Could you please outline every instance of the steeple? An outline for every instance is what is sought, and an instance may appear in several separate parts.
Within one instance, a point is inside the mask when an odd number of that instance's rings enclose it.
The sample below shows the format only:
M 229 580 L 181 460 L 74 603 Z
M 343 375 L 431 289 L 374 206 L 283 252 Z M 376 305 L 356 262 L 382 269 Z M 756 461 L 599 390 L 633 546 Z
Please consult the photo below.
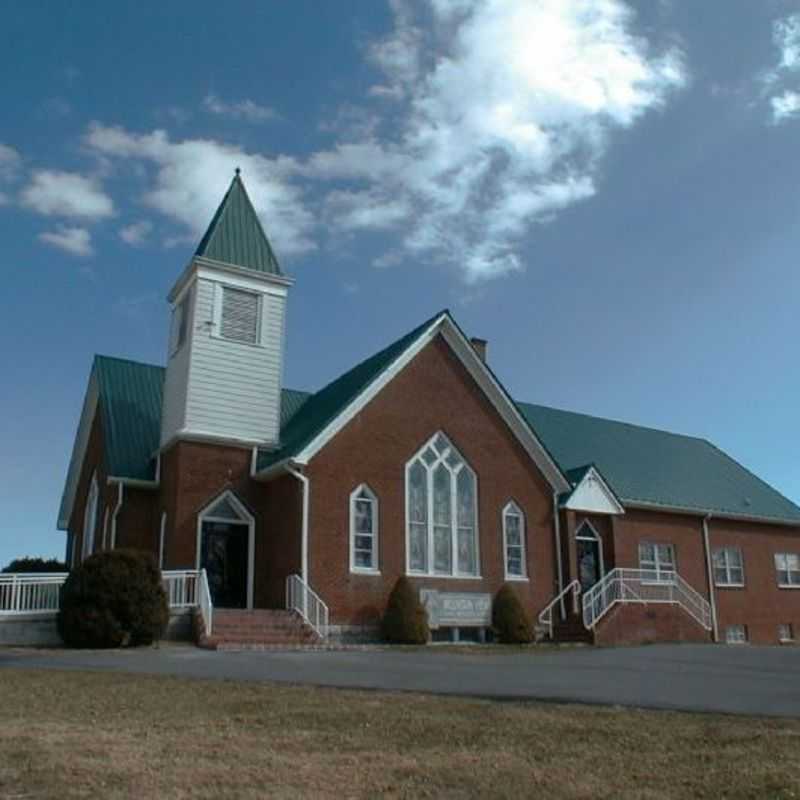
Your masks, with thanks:
M 233 179 L 196 251 L 195 256 L 229 264 L 263 273 L 282 275 L 279 265 L 244 185 L 238 166 Z
M 173 317 L 168 347 L 161 422 L 161 448 L 183 438 L 251 445 L 276 445 L 279 439 L 281 386 L 285 328 L 285 308 L 291 279 L 283 275 L 237 169 L 232 181 L 194 255 L 168 295 Z

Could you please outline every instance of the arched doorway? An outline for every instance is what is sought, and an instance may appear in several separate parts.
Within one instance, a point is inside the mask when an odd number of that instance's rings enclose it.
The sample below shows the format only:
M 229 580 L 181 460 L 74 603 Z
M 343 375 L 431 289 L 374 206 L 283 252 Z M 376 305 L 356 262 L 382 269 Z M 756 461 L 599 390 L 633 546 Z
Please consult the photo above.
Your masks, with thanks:
M 212 601 L 215 607 L 228 608 L 253 608 L 253 580 L 255 519 L 233 492 L 227 491 L 198 513 L 197 568 L 206 570 Z
M 581 589 L 584 593 L 597 583 L 604 575 L 602 540 L 596 530 L 588 521 L 584 521 L 577 530 L 575 535 L 576 541 L 578 579 L 581 585 Z

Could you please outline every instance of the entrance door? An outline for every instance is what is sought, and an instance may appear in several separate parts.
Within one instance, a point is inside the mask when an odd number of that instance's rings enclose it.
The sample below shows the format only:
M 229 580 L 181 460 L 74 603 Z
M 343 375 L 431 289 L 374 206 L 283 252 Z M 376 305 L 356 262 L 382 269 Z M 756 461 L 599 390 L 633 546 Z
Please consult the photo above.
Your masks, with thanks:
M 248 540 L 249 528 L 247 524 L 211 521 L 203 521 L 202 528 L 201 567 L 206 569 L 212 601 L 215 607 L 230 608 L 245 608 L 247 604 L 248 552 Z
M 603 577 L 603 567 L 602 544 L 598 534 L 588 522 L 584 522 L 576 532 L 576 545 L 578 576 L 582 592 L 586 592 Z

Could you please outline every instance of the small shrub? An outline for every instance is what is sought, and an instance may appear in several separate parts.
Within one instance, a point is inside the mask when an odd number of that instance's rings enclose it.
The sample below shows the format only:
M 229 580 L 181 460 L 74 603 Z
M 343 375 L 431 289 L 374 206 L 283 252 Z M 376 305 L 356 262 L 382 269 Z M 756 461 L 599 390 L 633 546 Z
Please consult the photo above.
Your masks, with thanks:
M 429 636 L 427 613 L 410 581 L 405 577 L 400 577 L 394 587 L 389 597 L 382 623 L 382 630 L 384 638 L 387 642 L 398 644 L 423 644 L 427 643 Z
M 499 642 L 507 644 L 519 644 L 530 643 L 533 639 L 533 631 L 530 620 L 516 594 L 510 586 L 505 584 L 498 592 L 494 600 L 492 611 L 492 623 L 494 632 Z
M 161 584 L 160 572 L 152 555 L 144 551 L 117 550 L 93 554 L 72 571 L 63 586 L 57 623 L 60 636 L 69 647 L 103 648 L 151 644 L 162 635 L 169 618 L 169 610 L 166 595 Z
M 4 573 L 61 573 L 68 572 L 68 568 L 66 564 L 56 559 L 44 559 L 40 557 L 23 557 L 12 560 L 2 571 Z

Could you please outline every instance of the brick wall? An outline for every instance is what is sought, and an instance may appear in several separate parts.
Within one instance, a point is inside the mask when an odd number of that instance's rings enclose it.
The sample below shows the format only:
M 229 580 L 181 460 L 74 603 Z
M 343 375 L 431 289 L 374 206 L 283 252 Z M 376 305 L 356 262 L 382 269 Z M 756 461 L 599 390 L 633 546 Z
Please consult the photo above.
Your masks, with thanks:
M 602 645 L 640 644 L 655 642 L 711 642 L 711 634 L 707 631 L 679 607 L 671 604 L 618 604 L 611 609 L 598 624 L 595 633 L 595 643 Z
M 350 624 L 373 624 L 383 612 L 389 591 L 405 570 L 405 463 L 439 430 L 443 430 L 478 475 L 479 548 L 481 580 L 413 578 L 414 585 L 446 591 L 496 592 L 505 581 L 501 510 L 513 498 L 526 514 L 528 583 L 512 583 L 532 617 L 552 598 L 556 587 L 551 491 L 542 476 L 470 376 L 441 339 L 434 340 L 400 374 L 309 463 L 308 472 L 311 482 L 311 534 L 310 581 L 330 607 L 334 622 Z M 351 574 L 349 570 L 349 495 L 360 483 L 367 483 L 380 501 L 379 577 Z

